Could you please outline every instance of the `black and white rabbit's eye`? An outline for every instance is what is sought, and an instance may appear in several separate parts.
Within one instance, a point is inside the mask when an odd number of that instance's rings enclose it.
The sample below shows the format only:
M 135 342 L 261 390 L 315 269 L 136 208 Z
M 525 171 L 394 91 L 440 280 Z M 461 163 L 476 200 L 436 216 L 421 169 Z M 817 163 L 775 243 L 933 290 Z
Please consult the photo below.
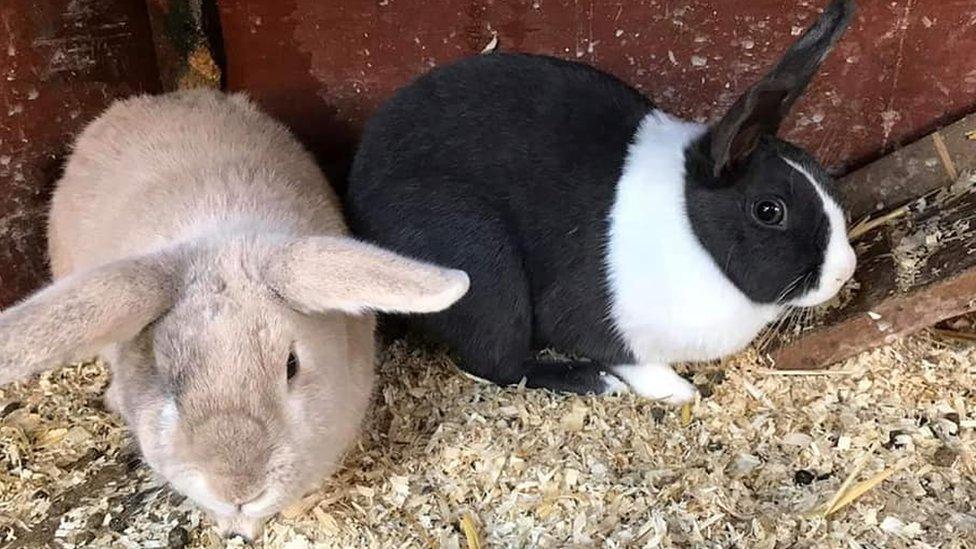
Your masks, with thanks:
M 299 367 L 298 359 L 293 351 L 289 353 L 286 366 L 286 372 L 287 380 L 290 381 L 297 375 Z
M 756 221 L 764 225 L 771 226 L 779 226 L 784 222 L 786 215 L 786 206 L 782 201 L 776 198 L 763 198 L 753 202 L 752 214 Z

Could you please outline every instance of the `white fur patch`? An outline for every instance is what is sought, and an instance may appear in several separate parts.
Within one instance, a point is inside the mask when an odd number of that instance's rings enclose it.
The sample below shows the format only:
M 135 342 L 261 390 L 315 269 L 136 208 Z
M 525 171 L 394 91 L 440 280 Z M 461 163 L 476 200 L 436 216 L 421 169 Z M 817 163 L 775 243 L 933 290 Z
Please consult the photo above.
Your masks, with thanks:
M 629 149 L 610 215 L 610 234 L 607 256 L 611 302 L 610 316 L 617 330 L 641 363 L 664 363 L 705 360 L 721 357 L 745 347 L 761 329 L 781 312 L 781 306 L 755 304 L 729 280 L 695 235 L 686 211 L 685 190 L 685 148 L 706 130 L 705 126 L 681 121 L 661 111 L 654 111 L 643 120 Z
M 831 299 L 852 276 L 856 267 L 856 255 L 848 240 L 844 215 L 840 207 L 823 189 L 819 182 L 801 165 L 786 158 L 780 157 L 783 161 L 800 174 L 811 184 L 820 198 L 829 223 L 829 235 L 820 277 L 817 286 L 790 304 L 805 307 L 818 305 Z
M 160 433 L 165 436 L 162 438 L 172 438 L 172 431 L 176 428 L 179 418 L 179 413 L 175 401 L 171 399 L 167 399 L 160 411 L 159 420 Z
M 669 366 L 662 364 L 641 364 L 637 365 L 619 365 L 612 368 L 613 372 L 627 383 L 633 392 L 645 398 L 660 400 L 672 405 L 679 405 L 693 400 L 698 392 L 693 385 L 680 376 Z
M 607 372 L 600 372 L 600 376 L 604 386 L 602 394 L 608 394 L 613 395 L 626 393 L 630 391 L 630 387 L 617 376 Z

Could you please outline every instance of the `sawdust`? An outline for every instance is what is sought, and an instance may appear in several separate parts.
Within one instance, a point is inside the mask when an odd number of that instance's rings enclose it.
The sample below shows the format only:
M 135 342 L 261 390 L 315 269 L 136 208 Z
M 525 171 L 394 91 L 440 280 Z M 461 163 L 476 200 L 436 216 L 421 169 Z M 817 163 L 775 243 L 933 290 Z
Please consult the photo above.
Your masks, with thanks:
M 723 363 L 699 367 L 693 378 L 704 396 L 684 422 L 680 412 L 631 397 L 573 397 L 479 384 L 457 373 L 444 354 L 394 341 L 383 353 L 377 401 L 360 444 L 337 475 L 267 528 L 263 542 L 267 547 L 468 547 L 471 539 L 483 547 L 658 546 L 823 547 L 906 546 L 961 547 L 976 537 L 976 386 L 976 346 L 941 341 L 922 334 L 838 365 L 838 376 L 778 376 L 760 368 L 752 351 Z M 124 429 L 99 403 L 107 376 L 100 365 L 72 366 L 0 393 L 0 537 L 15 546 L 172 547 L 220 547 L 224 544 L 194 505 L 159 484 L 148 470 L 134 461 Z M 827 519 L 814 513 L 831 500 L 858 463 L 863 463 L 862 478 L 881 480 Z

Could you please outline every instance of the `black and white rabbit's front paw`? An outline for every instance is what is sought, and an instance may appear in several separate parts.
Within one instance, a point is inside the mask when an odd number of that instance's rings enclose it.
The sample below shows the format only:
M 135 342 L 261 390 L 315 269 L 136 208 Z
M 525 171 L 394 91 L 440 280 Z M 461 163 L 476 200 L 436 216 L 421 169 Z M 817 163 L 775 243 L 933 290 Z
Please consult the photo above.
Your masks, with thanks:
M 636 365 L 619 365 L 612 368 L 614 378 L 620 380 L 629 390 L 642 397 L 661 401 L 671 405 L 679 405 L 693 401 L 698 393 L 695 386 L 676 373 L 670 366 L 663 364 L 640 364 Z

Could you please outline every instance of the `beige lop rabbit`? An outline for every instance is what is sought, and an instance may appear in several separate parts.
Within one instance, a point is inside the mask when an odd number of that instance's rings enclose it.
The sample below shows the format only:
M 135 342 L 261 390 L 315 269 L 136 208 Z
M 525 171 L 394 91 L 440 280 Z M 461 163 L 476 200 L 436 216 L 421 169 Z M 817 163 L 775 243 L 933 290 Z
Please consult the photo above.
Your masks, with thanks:
M 333 193 L 310 156 L 283 126 L 255 108 L 246 98 L 207 90 L 131 98 L 116 103 L 82 132 L 54 194 L 48 235 L 54 284 L 0 315 L 0 386 L 48 368 L 99 354 L 112 365 L 113 378 L 107 397 L 110 408 L 120 413 L 134 432 L 146 462 L 182 492 L 213 513 L 224 533 L 255 537 L 265 519 L 313 487 L 333 471 L 358 434 L 373 389 L 374 319 L 370 311 L 429 312 L 445 309 L 467 292 L 467 274 L 414 261 L 349 238 Z

